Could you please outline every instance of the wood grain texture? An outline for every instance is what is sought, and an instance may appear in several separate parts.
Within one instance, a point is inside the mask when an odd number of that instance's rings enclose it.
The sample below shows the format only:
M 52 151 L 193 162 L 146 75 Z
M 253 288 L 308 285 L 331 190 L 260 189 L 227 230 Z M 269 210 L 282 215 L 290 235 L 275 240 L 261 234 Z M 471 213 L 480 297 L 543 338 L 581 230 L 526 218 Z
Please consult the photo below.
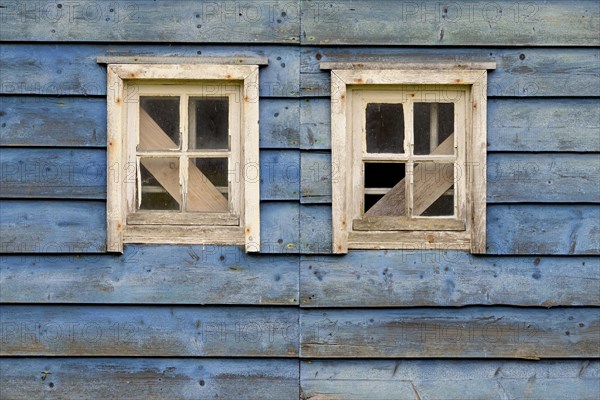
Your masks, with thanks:
M 0 146 L 39 146 L 104 147 L 106 143 L 106 100 L 97 98 L 67 97 L 58 98 L 23 96 L 1 96 L 0 101 Z
M 2 189 L 0 194 L 1 198 L 46 198 L 95 199 L 102 200 L 106 198 L 106 151 L 101 149 L 23 148 L 4 148 L 0 151 L 2 155 L 0 184 Z
M 356 400 L 387 400 L 391 398 L 411 400 L 419 399 L 438 400 L 524 399 L 568 400 L 572 399 L 595 400 L 600 394 L 597 382 L 600 377 L 600 364 L 597 360 L 557 361 L 443 360 L 399 360 L 395 361 L 379 360 L 343 360 L 327 361 L 316 360 L 302 362 L 300 366 L 301 386 L 305 399 L 335 400 L 339 399 Z
M 529 204 L 525 205 L 488 205 L 487 210 L 487 254 L 556 254 L 571 255 L 600 254 L 600 231 L 597 224 L 600 219 L 600 205 L 554 205 Z
M 556 203 L 600 203 L 600 156 L 596 154 L 524 154 L 493 153 L 489 155 L 487 165 L 487 185 L 488 189 L 487 198 L 488 203 L 508 203 L 531 202 Z
M 331 203 L 331 190 L 332 170 L 336 171 L 336 179 L 341 173 L 331 162 L 331 154 L 328 152 L 302 152 L 300 156 L 301 166 L 301 195 L 300 200 L 302 204 L 321 203 Z
M 300 152 L 297 150 L 260 150 L 260 196 L 261 200 L 299 200 L 300 186 Z
M 452 57 L 458 59 L 472 55 L 488 55 L 497 61 L 497 69 L 490 72 L 488 76 L 487 95 L 494 97 L 537 97 L 550 96 L 554 97 L 577 96 L 595 97 L 600 90 L 600 82 L 595 67 L 600 59 L 600 50 L 593 48 L 557 48 L 541 49 L 531 48 L 509 49 L 490 48 L 468 49 L 454 49 L 434 48 L 436 49 L 389 47 L 322 47 L 318 48 L 306 48 L 301 54 L 301 96 L 330 96 L 330 77 L 328 71 L 320 71 L 319 66 L 321 61 L 393 61 L 395 56 L 404 58 L 408 55 L 412 55 L 416 58 L 426 56 Z
M 420 3 L 398 3 L 388 0 L 369 1 L 361 0 L 339 3 L 328 2 L 324 0 L 302 0 L 302 44 L 341 45 L 363 45 L 482 46 L 486 45 L 515 46 L 597 46 L 600 42 L 597 33 L 599 25 L 599 5 L 591 1 L 582 1 L 575 5 L 569 2 L 557 0 L 540 3 L 515 3 L 508 1 L 497 1 L 492 4 L 475 2 L 444 4 L 432 1 Z
M 211 398 L 256 400 L 267 398 L 299 399 L 298 376 L 299 363 L 295 360 L 253 359 L 190 359 L 146 358 L 126 359 L 92 358 L 5 358 L 0 363 L 0 379 L 3 395 L 11 399 L 25 398 L 29 399 L 68 398 L 105 399 L 109 398 L 146 400 L 151 398 L 176 399 L 186 399 Z
M 106 207 L 105 202 L 97 201 L 62 201 L 40 200 L 1 200 L 0 205 L 0 229 L 2 233 L 0 240 L 0 248 L 2 253 L 89 253 L 104 252 L 106 248 Z
M 261 253 L 266 254 L 295 254 L 299 253 L 299 231 L 300 227 L 299 204 L 296 202 L 261 202 Z
M 7 146 L 49 147 L 54 146 L 85 147 L 106 147 L 106 103 L 104 99 L 88 97 L 64 97 L 58 98 L 26 96 L 1 96 L 0 101 L 0 145 Z M 263 98 L 259 100 L 260 116 L 260 148 L 299 148 L 299 122 L 298 117 L 299 99 Z
M 300 207 L 300 254 L 331 254 L 332 250 L 331 219 L 332 217 L 330 205 L 310 204 L 301 204 Z
M 324 256 L 302 256 L 300 267 L 300 298 L 302 307 L 409 307 L 424 306 L 447 307 L 477 305 L 554 306 L 600 305 L 600 261 L 592 257 L 506 257 L 474 256 L 466 252 L 440 250 L 436 251 L 400 250 L 382 252 L 364 251 L 352 251 L 346 257 Z
M 255 256 L 246 254 L 241 247 L 229 246 L 125 245 L 123 255 L 5 255 L 0 258 L 0 303 L 81 303 L 142 304 L 212 304 L 243 305 L 287 305 L 298 304 L 298 256 Z
M 188 357 L 192 356 L 291 357 L 298 355 L 298 309 L 282 308 L 215 307 L 147 306 L 82 306 L 48 305 L 43 306 L 3 305 L 0 318 L 3 328 L 3 344 L 0 354 L 4 356 L 46 355 L 63 356 L 177 356 Z
M 331 112 L 330 99 L 310 98 L 301 99 L 300 106 L 300 145 L 301 149 L 331 149 Z
M 0 45 L 0 69 L 1 93 L 8 94 L 58 95 L 67 96 L 79 95 L 94 96 L 102 96 L 106 94 L 106 66 L 97 64 L 96 57 L 107 55 L 136 56 L 198 56 L 196 55 L 233 57 L 246 55 L 267 57 L 272 61 L 268 66 L 260 68 L 260 97 L 297 97 L 299 90 L 298 76 L 299 72 L 299 48 L 286 46 L 254 46 L 193 45 L 107 44 L 27 44 L 14 43 Z
M 298 116 L 299 115 L 300 103 L 298 99 L 270 99 L 261 99 L 259 103 L 260 123 L 260 148 L 299 148 L 300 142 L 300 122 Z
M 596 308 L 525 309 L 498 307 L 471 307 L 460 309 L 440 309 L 372 310 L 356 309 L 334 310 L 302 310 L 300 317 L 300 334 L 301 358 L 337 358 L 341 357 L 366 358 L 522 358 L 530 359 L 551 358 L 596 358 L 599 354 L 597 343 L 600 338 L 600 318 Z
M 521 99 L 497 99 L 488 99 L 488 151 L 519 151 L 552 152 L 556 151 L 575 152 L 600 152 L 600 99 L 586 99 L 582 98 L 564 99 L 557 98 L 547 99 L 538 98 Z
M 227 43 L 245 42 L 252 43 L 299 43 L 299 10 L 296 3 L 283 1 L 238 3 L 233 1 L 202 1 L 182 0 L 175 9 L 169 1 L 162 0 L 151 2 L 139 1 L 112 3 L 83 0 L 75 4 L 66 3 L 58 8 L 55 2 L 45 1 L 32 5 L 3 0 L 3 25 L 0 32 L 4 40 L 22 41 L 121 42 L 204 42 Z
M 534 152 L 600 152 L 600 99 L 572 98 L 568 99 L 554 98 L 488 98 L 488 120 L 487 129 L 488 151 L 493 152 L 529 151 Z M 331 148 L 330 116 L 330 98 L 309 98 L 301 100 L 301 148 L 320 150 Z

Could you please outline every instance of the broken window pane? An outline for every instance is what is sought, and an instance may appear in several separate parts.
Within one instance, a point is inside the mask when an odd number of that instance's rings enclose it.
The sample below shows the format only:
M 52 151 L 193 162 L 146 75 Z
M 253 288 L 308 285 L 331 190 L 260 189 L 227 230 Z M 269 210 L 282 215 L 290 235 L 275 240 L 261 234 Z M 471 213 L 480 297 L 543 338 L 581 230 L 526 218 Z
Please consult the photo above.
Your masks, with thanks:
M 404 116 L 402 104 L 373 103 L 369 103 L 366 108 L 366 144 L 368 153 L 404 153 Z
M 229 196 L 228 169 L 228 158 L 194 158 L 189 160 L 189 182 L 188 184 L 190 192 L 188 196 L 187 211 L 223 212 L 227 212 L 229 208 L 228 200 Z
M 454 215 L 454 163 L 436 163 L 430 162 L 428 163 L 420 163 L 414 165 L 413 176 L 413 216 L 450 216 Z
M 139 205 L 139 210 L 180 210 L 180 200 L 181 198 L 179 180 L 179 158 L 151 158 L 147 157 L 140 160 L 141 201 Z
M 179 97 L 158 97 L 140 96 L 140 127 L 139 150 L 160 150 L 175 149 L 179 148 L 180 142 L 180 126 Z
M 454 131 L 454 103 L 420 103 L 416 102 L 414 106 L 414 155 L 428 155 L 434 153 L 438 155 L 451 155 L 454 151 L 453 145 L 440 147 L 436 152 L 436 148 L 452 135 Z
M 189 149 L 229 149 L 229 137 L 228 133 L 229 125 L 229 99 L 225 97 L 189 97 Z
M 405 184 L 404 179 L 405 175 L 405 163 L 364 163 L 364 212 L 371 210 L 370 215 L 406 216 Z

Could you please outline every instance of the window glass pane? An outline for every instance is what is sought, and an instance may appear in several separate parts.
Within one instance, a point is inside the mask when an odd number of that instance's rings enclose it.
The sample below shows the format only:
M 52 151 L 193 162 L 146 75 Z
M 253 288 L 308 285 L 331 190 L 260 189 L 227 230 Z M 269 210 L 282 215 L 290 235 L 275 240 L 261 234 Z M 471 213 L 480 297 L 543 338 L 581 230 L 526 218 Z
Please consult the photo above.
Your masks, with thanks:
M 140 160 L 141 199 L 140 210 L 180 210 L 180 200 L 181 198 L 179 180 L 179 158 L 149 158 L 147 157 Z
M 365 190 L 364 197 L 364 212 L 370 215 L 389 216 L 406 216 L 405 177 L 405 164 L 401 163 L 364 163 L 364 186 Z
M 428 155 L 434 153 L 440 155 L 451 155 L 454 151 L 453 144 L 449 143 L 445 146 L 439 147 L 442 143 L 452 135 L 454 131 L 454 103 L 417 103 L 414 103 L 414 153 L 417 155 Z
M 226 97 L 189 97 L 189 149 L 229 149 L 229 144 L 228 126 L 229 120 L 229 99 Z
M 404 153 L 404 117 L 402 104 L 369 103 L 366 108 L 366 144 L 368 153 Z
M 450 216 L 454 215 L 454 164 L 450 163 L 420 163 L 414 165 L 413 176 L 413 216 Z
M 158 97 L 140 96 L 140 134 L 138 150 L 158 150 L 175 149 L 179 148 L 180 140 L 180 126 L 179 97 Z
M 187 206 L 187 211 L 222 212 L 226 212 L 230 209 L 228 201 L 229 195 L 228 172 L 228 158 L 194 158 L 189 160 L 189 190 Z

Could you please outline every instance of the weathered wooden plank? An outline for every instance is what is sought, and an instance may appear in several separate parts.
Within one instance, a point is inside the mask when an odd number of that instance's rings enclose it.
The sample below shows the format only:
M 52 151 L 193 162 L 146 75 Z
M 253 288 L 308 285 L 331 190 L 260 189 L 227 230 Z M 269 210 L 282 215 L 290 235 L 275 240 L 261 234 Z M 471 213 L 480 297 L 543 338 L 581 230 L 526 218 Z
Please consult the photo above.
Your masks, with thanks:
M 260 150 L 260 182 L 261 200 L 299 200 L 300 186 L 300 152 L 297 150 Z
M 393 61 L 395 57 L 413 55 L 417 58 L 425 56 L 453 57 L 459 59 L 471 55 L 488 55 L 497 61 L 497 69 L 489 72 L 487 91 L 488 96 L 500 97 L 583 96 L 596 97 L 600 89 L 600 80 L 595 66 L 600 60 L 600 50 L 581 48 L 577 49 L 567 48 L 538 49 L 534 48 L 510 49 L 487 49 L 435 49 L 352 47 L 322 47 L 305 49 L 301 54 L 301 96 L 330 96 L 330 71 L 320 71 L 319 66 L 320 61 Z
M 0 197 L 5 198 L 58 198 L 81 199 L 106 199 L 106 151 L 102 149 L 87 149 L 5 148 L 0 151 L 2 155 L 0 184 L 1 188 Z
M 158 42 L 283 43 L 299 43 L 299 9 L 296 3 L 278 0 L 267 3 L 255 2 L 241 3 L 233 1 L 202 1 L 182 0 L 174 8 L 169 1 L 161 0 L 151 2 L 141 1 L 119 2 L 99 2 L 92 0 L 83 0 L 74 4 L 68 3 L 58 4 L 54 1 L 42 1 L 31 4 L 8 0 L 2 0 L 2 9 L 0 34 L 6 41 L 23 41 Z
M 556 205 L 529 204 L 525 205 L 487 205 L 487 254 L 596 254 L 600 254 L 600 230 L 597 225 L 600 220 L 600 205 Z
M 416 309 L 372 310 L 356 309 L 334 310 L 303 310 L 300 315 L 300 336 L 301 358 L 337 358 L 341 357 L 370 358 L 524 358 L 530 359 L 551 358 L 594 358 L 599 356 L 598 342 L 600 338 L 600 316 L 595 308 L 566 308 L 544 309 L 538 308 L 471 307 L 460 309 Z
M 15 96 L 0 96 L 0 146 L 39 146 L 106 147 L 106 101 L 100 98 L 68 97 L 55 98 L 49 97 Z M 289 99 L 262 98 L 259 105 L 260 111 L 260 148 L 299 148 L 299 122 L 298 118 L 299 100 Z
M 96 201 L 5 200 L 1 200 L 0 205 L 0 229 L 2 233 L 0 240 L 0 252 L 5 253 L 92 253 L 105 251 L 106 245 L 106 202 Z
M 102 147 L 106 145 L 106 103 L 104 99 L 75 97 L 70 98 L 66 97 L 56 98 L 46 97 L 12 96 L 0 96 L 0 145 L 5 146 L 69 146 Z
M 229 246 L 175 246 L 125 245 L 123 255 L 5 255 L 0 258 L 0 303 L 56 303 L 175 304 L 284 305 L 298 304 L 298 256 L 263 257 L 248 255 L 241 247 Z
M 315 45 L 378 45 L 473 46 L 497 45 L 505 46 L 598 46 L 600 42 L 597 34 L 599 25 L 599 5 L 592 1 L 581 1 L 575 5 L 567 1 L 556 0 L 539 3 L 516 3 L 508 1 L 497 1 L 493 3 L 475 2 L 466 2 L 446 4 L 432 1 L 416 3 L 403 2 L 399 4 L 390 0 L 355 0 L 348 2 L 338 3 L 321 0 L 302 0 L 302 44 Z
M 562 99 L 558 98 L 550 99 L 535 98 L 525 99 L 497 99 L 488 100 L 488 151 L 533 151 L 600 152 L 600 99 Z
M 177 399 L 266 399 L 299 399 L 298 379 L 300 366 L 296 360 L 254 359 L 185 359 L 151 358 L 124 359 L 96 358 L 5 358 L 0 361 L 0 382 L 4 399 L 26 398 L 30 400 L 52 398 L 109 399 L 136 399 L 143 400 L 152 398 Z
M 260 246 L 262 254 L 274 254 L 278 253 L 291 254 L 295 254 L 299 253 L 299 231 L 300 227 L 299 202 L 261 202 L 261 241 Z
M 494 257 L 474 256 L 466 252 L 439 250 L 430 251 L 418 250 L 389 250 L 385 252 L 353 251 L 344 257 L 326 256 L 302 256 L 300 267 L 300 299 L 302 307 L 401 307 L 434 306 L 438 307 L 478 305 L 554 306 L 600 306 L 600 260 L 592 257 Z
M 260 148 L 299 148 L 300 138 L 300 122 L 298 117 L 300 105 L 299 100 L 293 99 L 261 99 L 259 104 L 260 120 Z
M 600 157 L 595 154 L 553 154 L 549 153 L 532 154 L 491 153 L 487 161 L 487 203 L 515 203 L 530 202 L 553 203 L 600 202 Z M 301 157 L 302 166 L 301 203 L 331 203 L 331 168 L 334 168 L 337 178 L 341 172 L 331 165 L 331 155 L 327 153 L 302 152 Z M 465 177 L 457 170 L 457 180 Z
M 575 152 L 600 152 L 600 100 L 576 98 L 571 99 L 551 98 L 490 98 L 488 102 L 488 121 L 487 134 L 489 151 Z M 301 100 L 301 149 L 330 149 L 331 138 L 330 127 L 330 100 L 326 97 Z
M 331 112 L 329 99 L 315 99 L 307 98 L 300 101 L 300 145 L 301 149 L 331 149 Z
M 312 205 L 300 205 L 300 254 L 331 254 L 332 250 L 331 219 L 332 217 L 330 205 L 321 205 L 316 204 Z
M 298 74 L 299 68 L 299 48 L 286 46 L 234 46 L 212 45 L 133 45 L 95 44 L 91 45 L 73 44 L 13 44 L 0 44 L 0 93 L 7 94 L 63 95 L 93 95 L 102 96 L 106 94 L 106 66 L 97 64 L 96 57 L 107 55 L 136 56 L 173 56 L 178 57 L 202 55 L 211 56 L 256 56 L 269 57 L 270 65 L 260 68 L 260 97 L 297 97 L 299 92 Z
M 600 154 L 518 154 L 494 153 L 489 155 L 487 163 L 487 202 L 492 203 L 499 203 L 506 202 L 510 203 L 527 202 L 560 203 L 583 202 L 596 203 L 600 202 Z
M 79 356 L 186 356 L 289 357 L 298 355 L 298 309 L 277 307 L 267 308 L 230 307 L 104 306 L 82 306 L 48 305 L 42 306 L 2 305 L 0 318 L 2 325 L 3 341 L 0 354 L 4 356 L 30 355 Z
M 301 203 L 331 203 L 331 190 L 332 170 L 336 171 L 336 178 L 341 175 L 337 168 L 331 164 L 331 154 L 328 152 L 302 152 L 300 160 L 301 162 Z
M 400 360 L 396 361 L 376 360 L 345 360 L 327 361 L 315 360 L 301 362 L 300 367 L 301 387 L 305 399 L 315 399 L 332 400 L 338 399 L 359 400 L 417 399 L 440 400 L 523 399 L 571 400 L 569 399 L 594 400 L 600 396 L 600 389 L 597 383 L 600 376 L 600 363 L 596 360 L 527 361 L 487 360 Z

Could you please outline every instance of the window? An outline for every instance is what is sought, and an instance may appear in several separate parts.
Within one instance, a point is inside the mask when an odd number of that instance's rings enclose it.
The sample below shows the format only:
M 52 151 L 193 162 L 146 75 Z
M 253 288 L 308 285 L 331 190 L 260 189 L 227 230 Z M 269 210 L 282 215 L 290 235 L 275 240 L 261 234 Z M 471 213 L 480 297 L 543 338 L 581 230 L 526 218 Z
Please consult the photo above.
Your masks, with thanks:
M 333 240 L 335 253 L 345 253 L 350 249 L 469 249 L 475 253 L 485 252 L 486 83 L 488 62 L 476 69 L 457 68 L 448 64 L 425 65 L 418 68 L 406 64 L 386 65 L 384 69 L 369 68 L 369 64 L 338 64 L 322 63 L 321 69 L 332 69 L 332 156 L 334 171 L 338 171 L 333 180 L 332 194 L 333 208 Z
M 192 64 L 108 64 L 108 192 L 107 205 L 108 251 L 122 251 L 123 243 L 220 244 L 245 245 L 247 251 L 259 251 L 258 86 L 258 65 Z

